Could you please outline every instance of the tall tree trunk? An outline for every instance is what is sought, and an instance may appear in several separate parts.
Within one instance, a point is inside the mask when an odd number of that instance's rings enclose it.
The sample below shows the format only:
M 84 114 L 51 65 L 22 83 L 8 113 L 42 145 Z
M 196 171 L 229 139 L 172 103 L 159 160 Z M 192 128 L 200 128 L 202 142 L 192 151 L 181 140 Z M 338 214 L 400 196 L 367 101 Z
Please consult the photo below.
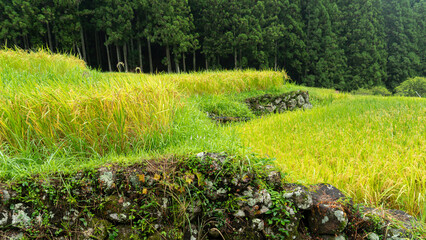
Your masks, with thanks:
M 175 66 L 176 72 L 179 73 L 180 73 L 180 69 L 179 64 L 178 54 L 174 54 Z
M 196 70 L 196 53 L 194 49 L 193 54 L 193 69 L 195 73 Z
M 54 49 L 55 47 L 55 52 L 56 52 L 60 51 L 58 49 L 59 44 L 58 43 L 58 39 L 55 35 L 54 40 L 55 38 L 55 45 Z
M 206 54 L 205 61 L 206 69 L 208 72 L 209 68 L 208 58 Z
M 25 49 L 29 49 L 29 46 L 28 39 L 27 35 L 25 35 L 23 36 L 23 40 L 25 48 Z
M 83 28 L 81 25 L 80 32 L 81 42 L 82 46 L 83 58 L 85 62 L 87 62 L 86 53 L 85 41 Z
M 117 64 L 121 62 L 120 51 L 119 47 L 116 43 L 115 47 L 116 45 L 116 52 L 117 60 Z
M 186 72 L 186 60 L 185 53 L 182 53 L 183 68 L 183 72 Z
M 49 22 L 46 22 L 48 35 L 49 48 L 51 52 L 52 51 L 53 53 L 53 46 L 51 32 Z
M 152 75 L 153 71 L 153 65 L 152 60 L 151 45 L 150 39 L 151 38 L 147 37 L 148 53 L 149 60 L 150 72 Z
M 276 41 L 275 45 L 275 49 L 274 64 L 274 70 L 277 71 L 278 65 L 277 61 L 278 49 L 278 44 Z
M 142 40 L 138 39 L 138 45 L 139 61 L 139 65 L 141 73 L 143 73 L 143 65 L 142 52 L 141 41 Z
M 171 63 L 170 48 L 168 44 L 166 46 L 166 53 L 167 63 L 168 73 L 171 73 L 172 71 Z
M 240 64 L 239 68 L 242 69 L 243 65 L 242 67 L 242 49 L 240 46 L 239 53 L 239 64 Z
M 237 50 L 235 47 L 234 52 L 234 68 L 237 69 L 238 67 L 237 62 L 238 64 L 237 59 Z
M 123 48 L 124 62 L 125 68 L 125 72 L 128 72 L 128 68 L 127 53 L 127 43 L 124 43 Z
M 220 69 L 221 67 L 220 62 L 220 58 L 218 54 L 216 58 L 217 62 L 217 69 Z
M 82 55 L 79 47 L 77 45 L 76 49 L 77 47 L 77 51 L 80 59 L 82 59 Z
M 105 44 L 106 48 L 107 56 L 109 71 L 112 72 L 111 59 L 110 55 L 109 46 L 110 45 L 106 44 L 107 40 L 107 36 L 105 34 Z
M 98 32 L 95 31 L 95 42 L 96 54 L 97 64 L 98 66 L 102 66 L 102 61 L 100 49 L 99 44 L 99 39 Z
M 132 56 L 134 55 L 132 55 L 128 56 L 129 60 L 128 58 L 129 69 L 134 69 L 135 64 L 133 63 L 135 62 L 133 57 Z M 135 49 L 134 48 L 134 40 L 132 37 L 130 40 L 130 50 L 129 48 L 128 53 L 133 53 Z

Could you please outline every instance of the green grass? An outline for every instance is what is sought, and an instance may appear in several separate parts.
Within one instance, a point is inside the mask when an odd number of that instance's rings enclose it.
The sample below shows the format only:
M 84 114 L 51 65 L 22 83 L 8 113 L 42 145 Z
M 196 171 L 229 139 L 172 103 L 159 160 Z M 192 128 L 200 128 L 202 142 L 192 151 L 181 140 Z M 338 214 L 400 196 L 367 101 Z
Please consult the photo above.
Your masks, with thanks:
M 426 100 L 418 98 L 355 96 L 333 90 L 297 86 L 288 82 L 285 72 L 261 71 L 239 71 L 160 75 L 112 73 L 101 73 L 86 68 L 83 62 L 76 58 L 62 55 L 50 54 L 42 51 L 29 54 L 22 51 L 2 50 L 0 56 L 0 178 L 8 180 L 17 179 L 30 174 L 47 174 L 58 171 L 74 171 L 84 168 L 94 168 L 109 162 L 128 164 L 138 161 L 142 158 L 172 154 L 184 154 L 205 151 L 227 152 L 242 155 L 254 152 L 276 158 L 276 162 L 288 176 L 288 180 L 308 184 L 327 182 L 336 186 L 359 202 L 405 210 L 426 222 L 426 129 Z M 205 112 L 226 116 L 254 117 L 243 103 L 244 99 L 265 94 L 278 94 L 299 89 L 309 91 L 314 109 L 307 111 L 297 111 L 257 118 L 250 122 L 223 126 L 211 121 Z
M 240 127 L 241 136 L 244 141 L 253 151 L 271 156 L 276 158 L 283 171 L 289 173 L 289 180 L 304 183 L 317 183 L 324 182 L 332 184 L 343 190 L 357 201 L 386 207 L 404 209 L 417 216 L 426 216 L 426 202 L 426 125 L 426 101 L 422 99 L 404 98 L 360 97 L 351 97 L 346 99 L 308 111 L 297 111 L 279 115 L 275 115 L 257 120 Z
M 84 62 L 74 57 L 48 53 L 44 51 L 28 53 L 20 50 L 14 51 L 8 49 L 0 51 L 0 140 L 0 177 L 14 178 L 27 174 L 67 169 L 74 165 L 81 165 L 87 162 L 103 162 L 106 157 L 118 155 L 135 156 L 146 154 L 163 153 L 177 145 L 182 149 L 222 149 L 218 146 L 232 146 L 230 137 L 217 137 L 224 134 L 197 108 L 192 107 L 198 104 L 190 96 L 236 92 L 260 89 L 283 84 L 283 74 L 270 71 L 258 72 L 254 71 L 212 72 L 190 74 L 158 75 L 101 73 L 86 68 Z M 215 143 L 214 138 L 221 139 Z

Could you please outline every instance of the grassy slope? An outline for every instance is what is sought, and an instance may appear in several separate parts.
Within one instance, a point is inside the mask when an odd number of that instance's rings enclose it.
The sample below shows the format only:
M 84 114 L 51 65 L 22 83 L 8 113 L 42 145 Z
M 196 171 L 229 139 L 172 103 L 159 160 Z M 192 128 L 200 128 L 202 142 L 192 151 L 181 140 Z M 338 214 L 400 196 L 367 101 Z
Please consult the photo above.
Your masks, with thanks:
M 86 69 L 79 59 L 43 53 L 26 54 L 22 52 L 2 51 L 0 55 L 0 107 L 3 112 L 0 118 L 0 177 L 10 179 L 30 174 L 57 171 L 73 171 L 77 169 L 94 167 L 110 162 L 132 163 L 143 157 L 159 154 L 180 154 L 203 151 L 224 151 L 242 154 L 253 151 L 275 157 L 291 180 L 307 183 L 328 182 L 341 188 L 359 201 L 401 208 L 426 219 L 425 184 L 425 109 L 426 101 L 422 99 L 402 98 L 357 97 L 346 94 L 337 93 L 333 90 L 302 87 L 283 83 L 282 73 L 248 71 L 218 72 L 172 75 L 104 74 Z M 224 114 L 250 116 L 244 105 L 238 102 L 248 97 L 269 93 L 279 93 L 296 89 L 310 90 L 315 108 L 309 111 L 298 111 L 261 118 L 248 123 L 242 123 L 230 126 L 218 126 L 210 121 L 203 111 L 214 109 Z
M 426 119 L 425 109 L 426 101 L 422 99 L 366 97 L 351 97 L 326 106 L 318 107 L 306 112 L 298 111 L 257 120 L 240 127 L 240 131 L 245 144 L 254 151 L 277 158 L 277 162 L 288 175 L 290 181 L 296 181 L 308 183 L 328 182 L 335 185 L 353 197 L 359 202 L 366 202 L 393 208 L 401 208 L 417 215 L 424 215 L 426 208 L 426 167 L 425 163 L 426 155 L 426 129 L 425 125 Z
M 101 73 L 87 69 L 82 61 L 77 58 L 43 52 L 27 53 L 22 51 L 0 50 L 0 108 L 2 112 L 0 116 L 0 177 L 13 178 L 33 173 L 69 170 L 85 166 L 92 167 L 114 159 L 122 159 L 122 155 L 137 157 L 152 154 L 195 149 L 217 150 L 222 149 L 233 151 L 238 147 L 230 143 L 236 134 L 224 133 L 212 123 L 193 105 L 193 101 L 186 96 L 196 94 L 214 94 L 266 89 L 271 86 L 277 86 L 283 83 L 282 74 L 270 71 L 258 72 L 252 71 L 214 72 L 191 74 L 157 75 L 125 74 Z M 178 145 L 181 150 L 173 148 Z

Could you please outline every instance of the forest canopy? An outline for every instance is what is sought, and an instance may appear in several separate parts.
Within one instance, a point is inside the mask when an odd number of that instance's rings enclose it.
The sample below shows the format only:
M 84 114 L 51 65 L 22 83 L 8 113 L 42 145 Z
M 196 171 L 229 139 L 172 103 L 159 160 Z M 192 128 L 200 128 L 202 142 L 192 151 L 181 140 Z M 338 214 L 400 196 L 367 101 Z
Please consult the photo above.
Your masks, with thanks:
M 392 90 L 407 78 L 426 75 L 425 61 L 426 51 L 425 16 L 426 0 L 129 0 L 2 0 L 0 4 L 0 44 L 5 46 L 33 50 L 43 47 L 53 52 L 70 53 L 80 56 L 91 67 L 109 71 L 171 72 L 243 68 L 286 70 L 295 82 L 310 86 L 334 88 L 346 91 L 383 85 Z

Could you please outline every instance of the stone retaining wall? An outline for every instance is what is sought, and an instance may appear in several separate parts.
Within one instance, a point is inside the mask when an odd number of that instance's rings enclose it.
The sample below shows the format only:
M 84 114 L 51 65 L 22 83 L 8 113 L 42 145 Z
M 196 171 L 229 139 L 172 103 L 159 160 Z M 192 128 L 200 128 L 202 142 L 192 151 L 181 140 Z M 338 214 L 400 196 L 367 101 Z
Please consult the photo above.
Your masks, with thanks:
M 281 113 L 285 111 L 290 111 L 298 108 L 307 109 L 311 109 L 312 105 L 309 101 L 309 94 L 307 91 L 303 91 L 299 90 L 300 91 L 295 91 L 287 93 L 282 94 L 277 96 L 273 96 L 268 94 L 258 97 L 246 99 L 246 103 L 249 107 L 256 115 L 260 115 L 270 113 Z
M 0 184 L 0 239 L 148 239 L 152 240 L 163 239 L 307 239 L 366 239 L 375 240 L 387 234 L 388 239 L 400 239 L 411 236 L 407 229 L 413 228 L 411 222 L 414 218 L 400 211 L 378 211 L 374 209 L 365 209 L 365 213 L 360 212 L 358 208 L 336 188 L 328 184 L 322 184 L 307 186 L 285 183 L 280 172 L 268 165 L 254 169 L 243 163 L 244 159 L 235 159 L 224 154 L 208 153 L 201 153 L 196 156 L 145 161 L 140 164 L 124 167 L 113 165 L 94 170 L 89 170 L 70 175 L 56 175 L 48 177 L 35 177 L 22 180 L 8 185 Z M 405 229 L 396 227 L 383 217 L 387 214 L 396 216 L 406 224 Z M 264 161 L 251 158 L 251 161 Z M 232 164 L 239 161 L 243 164 Z

